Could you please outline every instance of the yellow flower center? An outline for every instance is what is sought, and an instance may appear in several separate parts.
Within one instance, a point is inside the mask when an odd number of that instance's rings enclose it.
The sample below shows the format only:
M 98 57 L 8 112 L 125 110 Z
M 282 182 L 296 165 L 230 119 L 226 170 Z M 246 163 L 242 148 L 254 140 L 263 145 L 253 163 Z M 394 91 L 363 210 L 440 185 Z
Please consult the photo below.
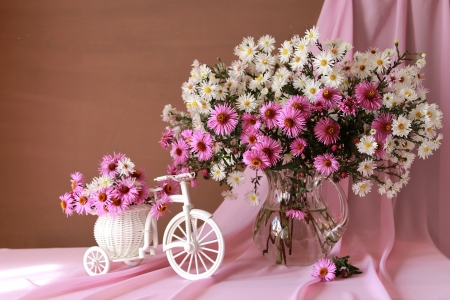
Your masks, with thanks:
M 322 276 L 326 276 L 328 273 L 328 269 L 326 268 L 321 268 L 319 272 L 319 275 Z
M 284 121 L 284 125 L 289 128 L 292 128 L 294 124 L 294 120 L 291 118 L 286 118 Z
M 221 124 L 222 124 L 222 125 L 227 123 L 229 119 L 229 116 L 227 114 L 223 113 L 219 113 L 216 118 L 217 122 Z
M 205 90 L 205 93 L 209 94 L 211 91 L 210 87 L 205 87 L 204 92 Z
M 400 130 L 406 129 L 405 128 L 404 124 L 399 124 L 398 127 Z
M 331 167 L 332 165 L 332 164 L 331 160 L 327 159 L 323 161 L 323 165 L 326 167 Z
M 327 64 L 327 60 L 323 59 L 321 61 L 321 65 L 324 66 L 328 65 Z
M 310 92 L 311 94 L 315 94 L 316 93 L 316 89 L 314 88 L 310 88 Z
M 330 80 L 334 80 L 332 81 L 336 80 L 336 76 L 333 74 L 332 74 L 329 76 Z
M 383 61 L 380 59 L 377 60 L 377 65 L 379 66 L 383 65 Z

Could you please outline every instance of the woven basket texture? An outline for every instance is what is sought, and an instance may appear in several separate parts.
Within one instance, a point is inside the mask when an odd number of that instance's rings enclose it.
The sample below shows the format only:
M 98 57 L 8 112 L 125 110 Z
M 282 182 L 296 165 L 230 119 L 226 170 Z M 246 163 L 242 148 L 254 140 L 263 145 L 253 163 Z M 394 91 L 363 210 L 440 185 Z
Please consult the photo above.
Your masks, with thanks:
M 107 215 L 99 216 L 94 227 L 94 236 L 97 243 L 102 249 L 106 251 L 110 260 L 117 259 L 138 257 L 139 253 L 138 249 L 144 245 L 144 238 L 145 222 L 151 206 L 144 204 L 134 206 L 130 206 L 125 212 L 114 217 Z M 148 233 L 151 237 L 151 232 Z

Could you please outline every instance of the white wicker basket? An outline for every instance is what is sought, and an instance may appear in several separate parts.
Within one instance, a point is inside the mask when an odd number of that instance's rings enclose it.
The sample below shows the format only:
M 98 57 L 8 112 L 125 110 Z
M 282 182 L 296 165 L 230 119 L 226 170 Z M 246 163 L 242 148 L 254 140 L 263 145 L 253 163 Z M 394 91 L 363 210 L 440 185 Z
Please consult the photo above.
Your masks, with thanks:
M 151 206 L 144 204 L 129 207 L 124 213 L 118 215 L 114 218 L 108 215 L 99 216 L 94 227 L 94 236 L 97 243 L 102 249 L 106 251 L 110 259 L 136 258 L 139 254 L 139 248 L 143 247 L 144 243 L 144 232 L 146 219 Z M 151 232 L 148 233 L 151 237 Z

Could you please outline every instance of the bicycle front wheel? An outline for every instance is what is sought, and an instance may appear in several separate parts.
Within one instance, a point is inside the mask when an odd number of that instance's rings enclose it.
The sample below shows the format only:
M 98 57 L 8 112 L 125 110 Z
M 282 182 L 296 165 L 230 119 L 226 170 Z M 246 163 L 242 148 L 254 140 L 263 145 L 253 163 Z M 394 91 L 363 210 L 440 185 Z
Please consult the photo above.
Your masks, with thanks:
M 217 223 L 212 219 L 200 213 L 191 212 L 189 216 L 191 224 L 191 228 L 186 231 L 186 216 L 181 213 L 178 217 L 167 230 L 165 240 L 167 245 L 173 242 L 181 242 L 187 245 L 187 234 L 190 230 L 191 238 L 191 246 L 187 251 L 186 248 L 180 247 L 169 249 L 166 252 L 167 257 L 170 264 L 177 274 L 186 279 L 195 280 L 211 276 L 220 266 L 223 260 L 225 248 L 223 236 Z

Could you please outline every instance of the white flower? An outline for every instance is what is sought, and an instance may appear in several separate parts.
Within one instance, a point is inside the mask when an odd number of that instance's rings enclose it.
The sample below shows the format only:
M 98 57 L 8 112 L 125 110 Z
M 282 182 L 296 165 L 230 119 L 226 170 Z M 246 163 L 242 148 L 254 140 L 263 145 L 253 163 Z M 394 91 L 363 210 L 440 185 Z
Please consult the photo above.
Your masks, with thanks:
M 103 175 L 99 177 L 97 181 L 100 187 L 101 186 L 103 188 L 111 187 L 114 183 L 114 179 L 111 177 L 107 175 Z
M 421 58 L 423 59 L 418 59 L 416 62 L 416 66 L 421 69 L 422 68 L 426 65 L 426 63 L 425 59 Z
M 403 156 L 403 161 L 400 162 L 400 163 L 405 170 L 409 169 L 410 168 L 412 164 L 415 159 L 416 155 L 412 153 L 408 152 L 404 152 L 402 156 Z
M 235 194 L 232 190 L 226 190 L 221 193 L 221 194 L 224 198 L 224 200 L 237 200 L 238 196 L 236 192 Z
M 292 53 L 292 45 L 290 41 L 285 41 L 278 50 L 279 50 L 279 55 L 278 55 L 280 63 L 285 63 L 289 62 L 290 58 L 290 56 Z
M 378 145 L 374 137 L 370 135 L 366 135 L 364 136 L 363 136 L 357 146 L 359 152 L 364 154 L 373 155 Z
M 185 100 L 188 111 L 191 113 L 197 112 L 197 113 L 201 110 L 202 106 L 201 100 L 200 96 L 196 95 L 189 95 Z
M 227 178 L 227 183 L 230 187 L 234 188 L 245 183 L 245 177 L 243 172 L 238 171 L 234 171 L 230 173 L 229 174 Z
M 410 120 L 411 119 L 418 119 L 428 117 L 427 114 L 427 106 L 423 104 L 421 104 L 412 109 L 408 116 Z
M 365 195 L 371 191 L 372 183 L 370 180 L 365 180 L 353 184 L 352 187 L 353 192 L 361 197 L 365 196 Z
M 236 79 L 241 77 L 245 74 L 245 70 L 248 66 L 248 64 L 243 61 L 237 60 L 239 61 L 233 61 L 231 67 L 231 71 L 230 69 L 229 74 L 232 78 L 232 79 Z
M 305 85 L 304 89 L 302 90 L 305 96 L 312 102 L 314 102 L 316 96 L 320 90 L 320 82 L 313 80 L 308 80 Z
M 418 151 L 418 155 L 423 159 L 425 159 L 432 154 L 432 146 L 430 142 L 429 141 L 425 141 L 419 146 Z
M 313 64 L 319 74 L 325 75 L 330 73 L 332 71 L 332 67 L 331 67 L 334 62 L 334 61 L 333 57 L 331 53 L 327 51 L 323 51 L 317 55 L 313 61 Z
M 314 25 L 313 28 L 306 31 L 305 34 L 305 39 L 308 41 L 309 45 L 314 44 L 318 39 L 320 35 L 319 34 L 318 27 L 317 29 Z
M 272 70 L 275 64 L 275 58 L 269 54 L 265 53 L 260 53 L 258 54 L 257 54 L 254 62 L 255 64 L 255 69 L 259 72 L 263 73 L 267 71 Z
M 411 125 L 411 121 L 403 116 L 402 114 L 401 116 L 397 117 L 399 118 L 393 120 L 393 135 L 397 136 L 401 136 L 403 137 L 408 135 L 411 130 L 410 125 Z
M 245 194 L 245 199 L 251 206 L 255 206 L 259 205 L 259 195 L 260 194 L 256 193 L 253 189 Z
M 392 135 L 388 135 L 385 142 L 384 147 L 384 149 L 387 153 L 391 153 L 394 148 L 395 144 L 394 143 L 394 139 L 393 141 Z
M 224 167 L 217 164 L 214 164 L 211 169 L 210 176 L 211 174 L 212 179 L 217 180 L 215 181 L 220 181 L 226 178 L 226 174 L 224 171 Z
M 409 101 L 416 100 L 418 98 L 417 93 L 413 89 L 409 87 L 405 87 L 400 90 L 399 94 L 407 100 Z
M 392 58 L 396 53 L 396 50 L 392 48 L 387 48 L 389 49 L 386 49 L 382 52 L 385 53 L 388 57 Z
M 256 100 L 253 95 L 249 94 L 251 93 L 247 93 L 242 95 L 237 99 L 237 108 L 241 110 L 249 113 L 254 111 L 256 109 L 257 105 Z
M 432 150 L 436 150 L 440 147 L 441 143 L 441 141 L 443 138 L 443 134 L 441 133 L 439 133 L 437 137 L 433 140 L 432 139 L 431 147 L 432 145 Z
M 274 93 L 275 91 L 275 96 L 278 97 L 280 97 L 282 94 L 281 90 L 287 83 L 286 79 L 285 79 L 281 77 L 273 77 L 273 80 L 271 88 Z
M 275 47 L 274 44 L 275 44 L 275 40 L 272 36 L 268 35 L 263 35 L 258 41 L 258 45 L 261 50 L 267 53 L 271 53 Z
M 338 87 L 342 84 L 344 80 L 344 76 L 342 72 L 341 72 L 339 68 L 332 68 L 331 72 L 323 76 L 322 76 L 321 80 L 326 86 L 335 87 L 337 88 Z
M 293 71 L 301 70 L 306 62 L 307 62 L 307 53 L 303 51 L 296 51 L 293 56 L 289 64 L 291 67 Z
M 360 163 L 357 170 L 364 176 L 367 177 L 369 177 L 374 173 L 374 169 L 376 169 L 376 165 L 373 160 L 369 159 L 367 159 Z
M 295 88 L 302 90 L 306 84 L 307 81 L 309 80 L 307 76 L 303 74 L 299 77 L 295 76 L 293 80 L 293 84 Z
M 283 79 L 287 81 L 292 74 L 287 68 L 283 66 L 283 67 L 277 69 L 273 76 L 275 78 L 279 78 Z
M 217 87 L 216 94 L 216 99 L 219 100 L 225 100 L 226 98 L 227 92 L 228 94 L 227 87 L 222 85 L 218 85 Z
M 253 90 L 263 88 L 264 83 L 266 83 L 270 78 L 270 74 L 268 73 L 264 73 L 266 74 L 261 74 L 251 81 L 249 85 L 249 88 Z
M 380 73 L 382 72 L 390 66 L 390 58 L 387 53 L 383 52 L 378 52 L 373 56 L 372 57 L 373 65 L 376 66 L 376 72 Z
M 128 176 L 129 175 L 134 172 L 134 168 L 135 166 L 133 162 L 128 157 L 124 157 L 118 161 L 117 167 L 117 171 L 122 175 Z
M 240 51 L 239 52 L 239 59 L 241 59 L 243 61 L 248 61 L 252 60 L 257 49 L 257 45 L 255 45 L 253 38 L 254 37 L 249 37 L 245 39 L 244 39 L 243 43 L 239 46 Z

